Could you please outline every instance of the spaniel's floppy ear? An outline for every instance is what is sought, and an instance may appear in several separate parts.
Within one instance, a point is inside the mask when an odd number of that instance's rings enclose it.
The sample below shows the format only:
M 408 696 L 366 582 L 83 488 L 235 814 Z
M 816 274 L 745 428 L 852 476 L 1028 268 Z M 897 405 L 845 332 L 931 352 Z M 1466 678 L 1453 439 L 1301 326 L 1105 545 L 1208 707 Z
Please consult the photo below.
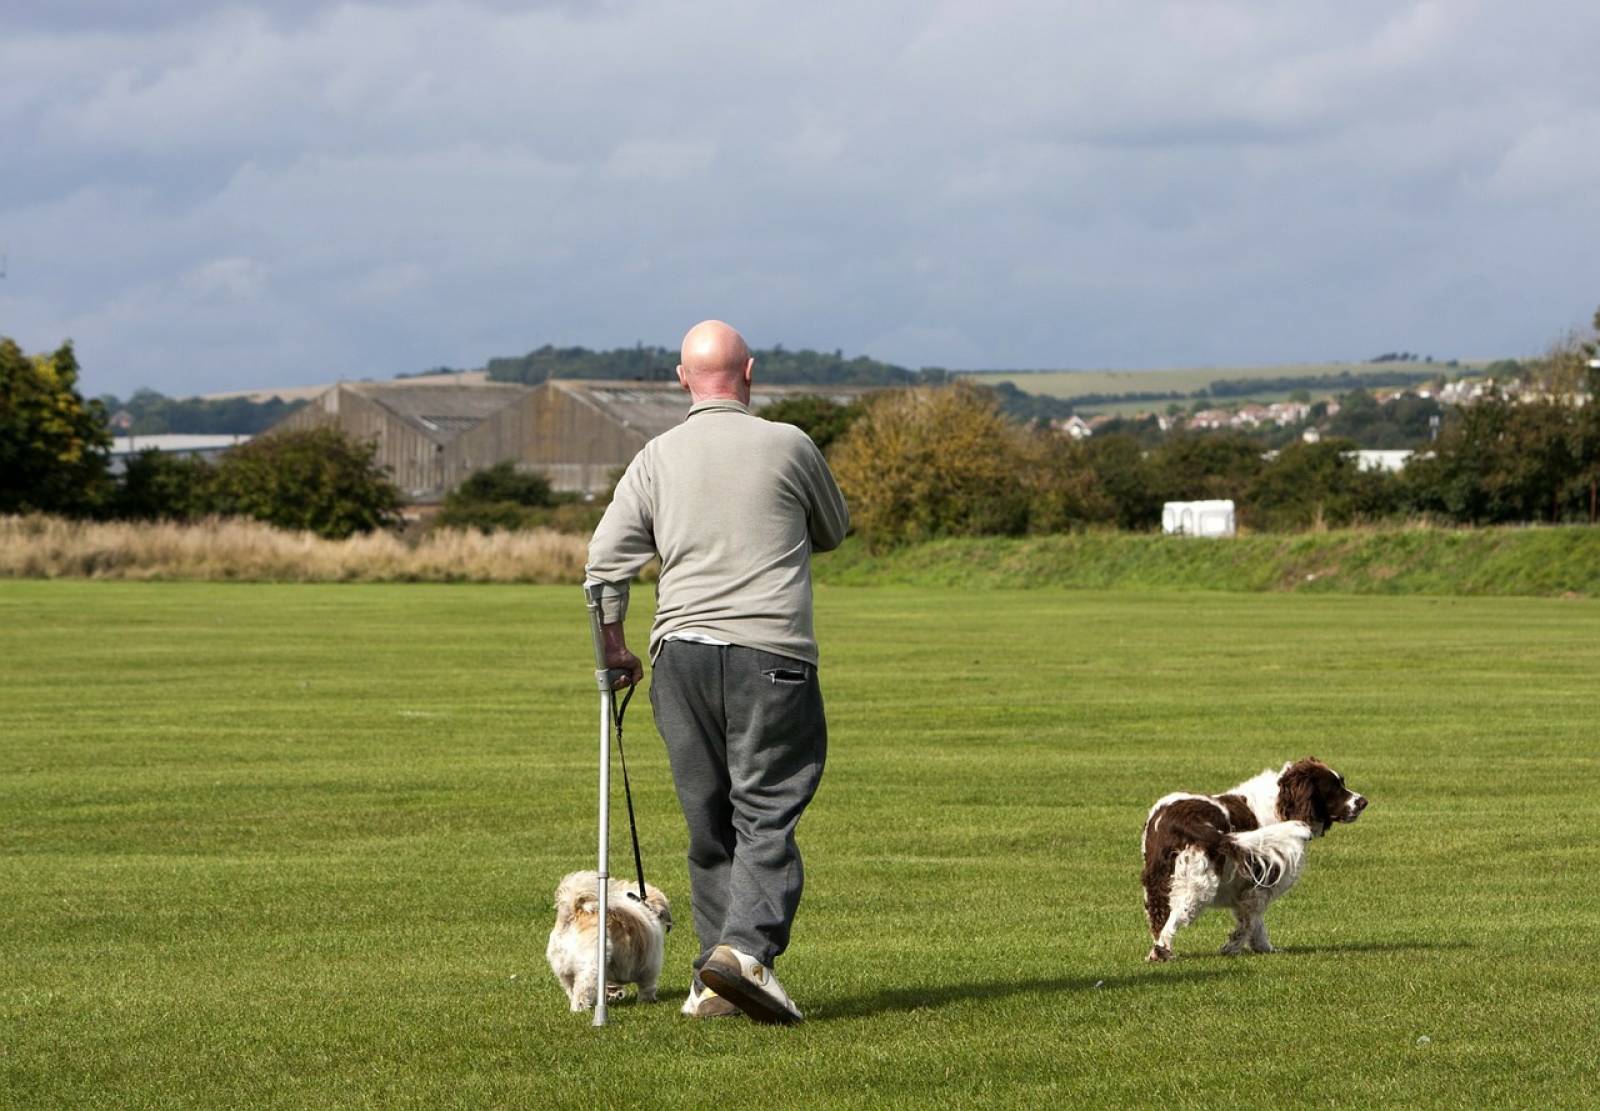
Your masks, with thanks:
M 1316 828 L 1320 821 L 1317 811 L 1314 785 L 1309 771 L 1304 762 L 1296 763 L 1286 763 L 1278 781 L 1279 791 L 1277 805 L 1282 821 L 1301 821 Z

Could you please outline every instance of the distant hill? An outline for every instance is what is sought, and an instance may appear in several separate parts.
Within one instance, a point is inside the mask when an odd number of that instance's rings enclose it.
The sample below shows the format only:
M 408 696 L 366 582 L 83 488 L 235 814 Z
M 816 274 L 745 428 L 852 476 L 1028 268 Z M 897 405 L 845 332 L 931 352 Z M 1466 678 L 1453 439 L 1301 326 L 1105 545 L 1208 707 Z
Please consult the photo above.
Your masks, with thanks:
M 484 369 L 489 380 L 536 385 L 550 378 L 672 380 L 680 355 L 675 349 L 640 344 L 628 349 L 594 350 L 583 347 L 544 346 L 521 356 L 489 359 Z M 841 351 L 821 352 L 810 349 L 789 350 L 781 346 L 752 350 L 761 380 L 770 384 L 904 386 L 945 381 L 943 370 L 916 371 L 862 356 L 846 359 Z
M 1356 389 L 1414 386 L 1430 380 L 1475 376 L 1497 366 L 1517 366 L 1513 363 L 1465 362 L 1432 362 L 1397 358 L 1389 361 L 1125 370 L 1049 371 L 1043 372 L 988 371 L 960 372 L 960 376 L 977 384 L 1000 388 L 1010 385 L 1034 395 L 1058 400 L 1081 412 L 1125 412 L 1141 408 L 1159 408 L 1165 403 L 1206 399 L 1232 403 L 1281 400 L 1293 391 L 1304 390 L 1314 396 L 1334 396 Z

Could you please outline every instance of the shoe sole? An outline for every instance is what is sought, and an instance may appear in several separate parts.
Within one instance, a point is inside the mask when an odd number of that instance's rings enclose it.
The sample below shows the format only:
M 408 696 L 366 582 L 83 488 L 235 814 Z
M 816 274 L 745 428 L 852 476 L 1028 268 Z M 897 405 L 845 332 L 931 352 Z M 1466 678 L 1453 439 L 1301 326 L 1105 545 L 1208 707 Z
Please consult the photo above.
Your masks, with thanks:
M 735 1005 L 753 1021 L 761 1024 L 778 1025 L 795 1025 L 803 1020 L 778 1004 L 744 978 L 737 966 L 732 969 L 709 962 L 699 970 L 701 980 L 725 1000 Z
M 735 1006 L 723 999 L 722 1006 L 713 1005 L 708 1008 L 704 1006 L 695 1012 L 684 1012 L 687 1017 L 705 1020 L 713 1020 L 740 1016 L 742 1012 Z

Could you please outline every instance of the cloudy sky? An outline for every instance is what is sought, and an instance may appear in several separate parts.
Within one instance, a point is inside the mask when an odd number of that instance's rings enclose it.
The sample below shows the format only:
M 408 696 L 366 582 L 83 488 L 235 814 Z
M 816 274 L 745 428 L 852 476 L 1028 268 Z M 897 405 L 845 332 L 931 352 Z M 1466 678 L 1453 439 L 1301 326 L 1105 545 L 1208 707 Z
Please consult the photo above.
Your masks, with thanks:
M 1600 5 L 1574 0 L 1205 2 L 622 0 L 216 5 L 190 0 L 5 0 L 0 16 L 0 330 L 33 351 L 75 339 L 89 392 L 197 392 L 465 366 L 544 344 L 669 343 L 706 315 L 732 320 L 757 344 L 841 348 L 909 365 L 985 368 L 1197 365 L 1355 359 L 1397 348 L 1461 358 L 1534 353 L 1593 314 L 1600 292 Z

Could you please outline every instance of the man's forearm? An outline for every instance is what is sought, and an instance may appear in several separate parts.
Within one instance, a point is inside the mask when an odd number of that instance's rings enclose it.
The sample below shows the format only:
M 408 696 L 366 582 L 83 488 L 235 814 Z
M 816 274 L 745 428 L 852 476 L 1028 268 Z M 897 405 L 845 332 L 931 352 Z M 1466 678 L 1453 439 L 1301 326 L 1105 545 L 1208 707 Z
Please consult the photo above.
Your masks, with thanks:
M 614 656 L 627 649 L 626 645 L 624 625 L 621 621 L 602 625 L 602 643 L 605 654 L 608 661 Z

